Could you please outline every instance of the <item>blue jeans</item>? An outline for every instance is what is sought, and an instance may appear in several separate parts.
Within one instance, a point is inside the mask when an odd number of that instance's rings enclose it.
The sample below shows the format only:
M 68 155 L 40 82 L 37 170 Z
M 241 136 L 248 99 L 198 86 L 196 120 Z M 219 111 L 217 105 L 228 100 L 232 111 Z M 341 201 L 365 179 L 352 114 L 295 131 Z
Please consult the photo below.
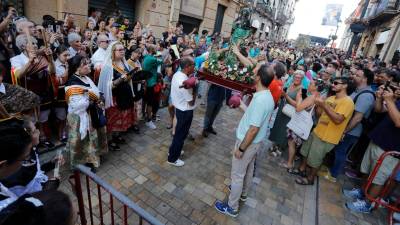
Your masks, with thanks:
M 354 136 L 347 134 L 346 133 L 342 141 L 337 144 L 333 149 L 335 153 L 335 160 L 333 165 L 330 169 L 331 176 L 336 178 L 342 171 L 346 160 L 346 156 L 350 148 L 358 141 L 359 137 Z
M 184 140 L 185 140 L 189 132 L 193 117 L 193 110 L 184 111 L 178 110 L 180 109 L 175 109 L 175 113 L 177 120 L 177 122 L 175 130 L 175 134 L 173 138 L 172 143 L 169 149 L 169 153 L 168 160 L 170 162 L 175 162 L 179 157 L 184 144 Z

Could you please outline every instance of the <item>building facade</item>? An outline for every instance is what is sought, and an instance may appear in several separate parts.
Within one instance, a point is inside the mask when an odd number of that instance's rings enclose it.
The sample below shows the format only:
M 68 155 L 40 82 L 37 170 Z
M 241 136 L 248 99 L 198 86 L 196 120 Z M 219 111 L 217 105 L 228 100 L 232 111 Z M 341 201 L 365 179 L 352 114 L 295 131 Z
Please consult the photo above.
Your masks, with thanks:
M 241 4 L 238 0 L 78 0 L 24 0 L 23 9 L 25 15 L 37 23 L 42 23 L 42 15 L 51 15 L 61 21 L 67 12 L 74 15 L 77 22 L 83 26 L 85 25 L 89 9 L 94 8 L 99 9 L 103 15 L 110 15 L 117 10 L 120 10 L 123 15 L 131 19 L 131 21 L 136 20 L 142 22 L 143 25 L 150 25 L 157 36 L 160 36 L 171 24 L 175 25 L 178 21 L 184 25 L 185 32 L 190 32 L 195 26 L 201 29 L 206 29 L 211 33 L 215 31 L 226 35 L 230 33 L 232 25 Z
M 256 37 L 263 39 L 267 39 L 273 41 L 282 41 L 286 40 L 290 26 L 294 21 L 294 14 L 295 6 L 298 0 L 247 0 L 247 4 L 251 5 L 255 8 L 254 12 L 252 16 L 253 23 L 253 27 L 257 29 Z
M 346 22 L 348 23 L 348 29 L 345 33 L 345 43 L 349 43 L 348 46 L 342 45 L 343 49 L 348 50 L 348 55 L 379 58 L 381 60 L 390 63 L 396 50 L 400 50 L 400 10 L 400 0 L 361 0 L 357 8 Z
M 160 36 L 162 32 L 166 31 L 170 25 L 174 25 L 178 22 L 183 23 L 185 32 L 190 33 L 195 26 L 201 30 L 206 29 L 211 33 L 218 32 L 225 36 L 229 36 L 232 28 L 232 24 L 238 13 L 241 6 L 248 5 L 255 8 L 252 18 L 253 24 L 256 28 L 257 36 L 262 39 L 267 39 L 275 41 L 280 41 L 285 40 L 291 24 L 294 20 L 293 14 L 295 5 L 298 0 L 13 0 L 19 3 L 22 13 L 37 23 L 42 23 L 42 15 L 50 15 L 59 20 L 63 20 L 67 12 L 73 14 L 77 23 L 84 27 L 86 22 L 89 9 L 94 8 L 102 12 L 103 17 L 111 14 L 118 10 L 132 21 L 140 21 L 144 26 L 150 25 L 156 35 Z

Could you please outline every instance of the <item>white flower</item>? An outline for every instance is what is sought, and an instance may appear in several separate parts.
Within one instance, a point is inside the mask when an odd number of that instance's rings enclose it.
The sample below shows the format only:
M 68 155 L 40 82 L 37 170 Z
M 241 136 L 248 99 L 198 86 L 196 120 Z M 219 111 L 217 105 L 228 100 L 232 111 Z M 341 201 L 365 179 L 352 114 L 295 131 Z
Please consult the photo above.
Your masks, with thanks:
M 247 67 L 245 67 L 244 69 L 243 67 L 243 72 L 247 72 Z
M 228 72 L 232 71 L 232 68 L 228 66 Z

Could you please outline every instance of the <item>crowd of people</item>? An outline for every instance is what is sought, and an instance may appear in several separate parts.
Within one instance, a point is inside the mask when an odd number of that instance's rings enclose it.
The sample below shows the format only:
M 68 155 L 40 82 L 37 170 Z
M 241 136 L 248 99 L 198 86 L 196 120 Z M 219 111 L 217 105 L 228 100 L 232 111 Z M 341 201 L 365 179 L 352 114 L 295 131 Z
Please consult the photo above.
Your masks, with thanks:
M 0 141 L 2 148 L 0 152 L 0 224 L 19 224 L 33 216 L 28 224 L 54 224 L 54 218 L 61 224 L 73 224 L 76 216 L 68 196 L 56 190 L 59 184 L 58 171 L 52 179 L 46 173 L 57 170 L 65 161 L 61 153 L 48 163 L 39 163 L 39 149 L 51 149 L 65 142 L 71 168 L 78 164 L 84 164 L 94 171 L 101 166 L 101 159 L 111 151 L 120 151 L 120 145 L 126 143 L 124 135 L 141 133 L 143 121 L 147 129 L 160 129 L 158 111 L 160 107 L 167 107 L 169 112 L 168 127 L 173 137 L 166 162 L 174 166 L 185 166 L 180 158 L 185 139 L 191 138 L 190 129 L 197 104 L 206 106 L 202 136 L 217 135 L 218 127 L 213 124 L 224 103 L 231 107 L 238 107 L 245 111 L 236 131 L 232 163 L 230 192 L 228 202 L 215 202 L 217 211 L 236 217 L 239 212 L 239 201 L 246 201 L 254 172 L 257 153 L 263 148 L 262 142 L 267 139 L 274 143 L 270 150 L 271 157 L 278 157 L 287 150 L 287 158 L 278 164 L 297 177 L 294 182 L 300 185 L 313 185 L 316 175 L 335 183 L 343 173 L 353 178 L 367 179 L 378 159 L 385 151 L 400 151 L 400 63 L 394 61 L 388 64 L 371 57 L 347 57 L 344 51 L 319 46 L 300 50 L 288 42 L 276 43 L 250 36 L 240 45 L 231 44 L 229 38 L 218 33 L 210 34 L 206 29 L 199 33 L 197 29 L 188 34 L 184 32 L 182 24 L 171 25 L 160 37 L 156 37 L 150 25 L 144 26 L 139 21 L 133 22 L 119 15 L 104 17 L 93 9 L 83 30 L 78 26 L 73 15 L 66 15 L 65 21 L 57 21 L 49 15 L 43 16 L 43 24 L 37 24 L 25 17 L 19 17 L 12 6 L 7 6 L 0 24 L 0 58 L 1 62 L 0 85 Z M 197 72 L 204 67 L 211 51 L 232 51 L 242 64 L 253 67 L 255 92 L 246 98 L 221 86 L 201 80 Z M 342 191 L 348 200 L 346 207 L 353 211 L 367 213 L 374 208 L 361 187 Z M 373 183 L 369 195 L 377 197 L 398 163 L 398 157 L 387 156 Z M 400 172 L 395 178 L 400 181 Z M 66 207 L 51 207 L 62 204 Z

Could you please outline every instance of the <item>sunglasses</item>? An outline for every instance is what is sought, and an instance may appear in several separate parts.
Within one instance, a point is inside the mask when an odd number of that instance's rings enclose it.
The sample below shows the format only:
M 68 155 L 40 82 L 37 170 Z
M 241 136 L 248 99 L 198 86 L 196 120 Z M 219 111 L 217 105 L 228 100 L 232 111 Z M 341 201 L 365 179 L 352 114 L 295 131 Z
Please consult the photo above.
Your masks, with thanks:
M 109 43 L 109 40 L 104 40 L 106 41 L 100 41 L 100 43 Z
M 335 81 L 333 83 L 334 85 L 345 84 L 343 82 Z

